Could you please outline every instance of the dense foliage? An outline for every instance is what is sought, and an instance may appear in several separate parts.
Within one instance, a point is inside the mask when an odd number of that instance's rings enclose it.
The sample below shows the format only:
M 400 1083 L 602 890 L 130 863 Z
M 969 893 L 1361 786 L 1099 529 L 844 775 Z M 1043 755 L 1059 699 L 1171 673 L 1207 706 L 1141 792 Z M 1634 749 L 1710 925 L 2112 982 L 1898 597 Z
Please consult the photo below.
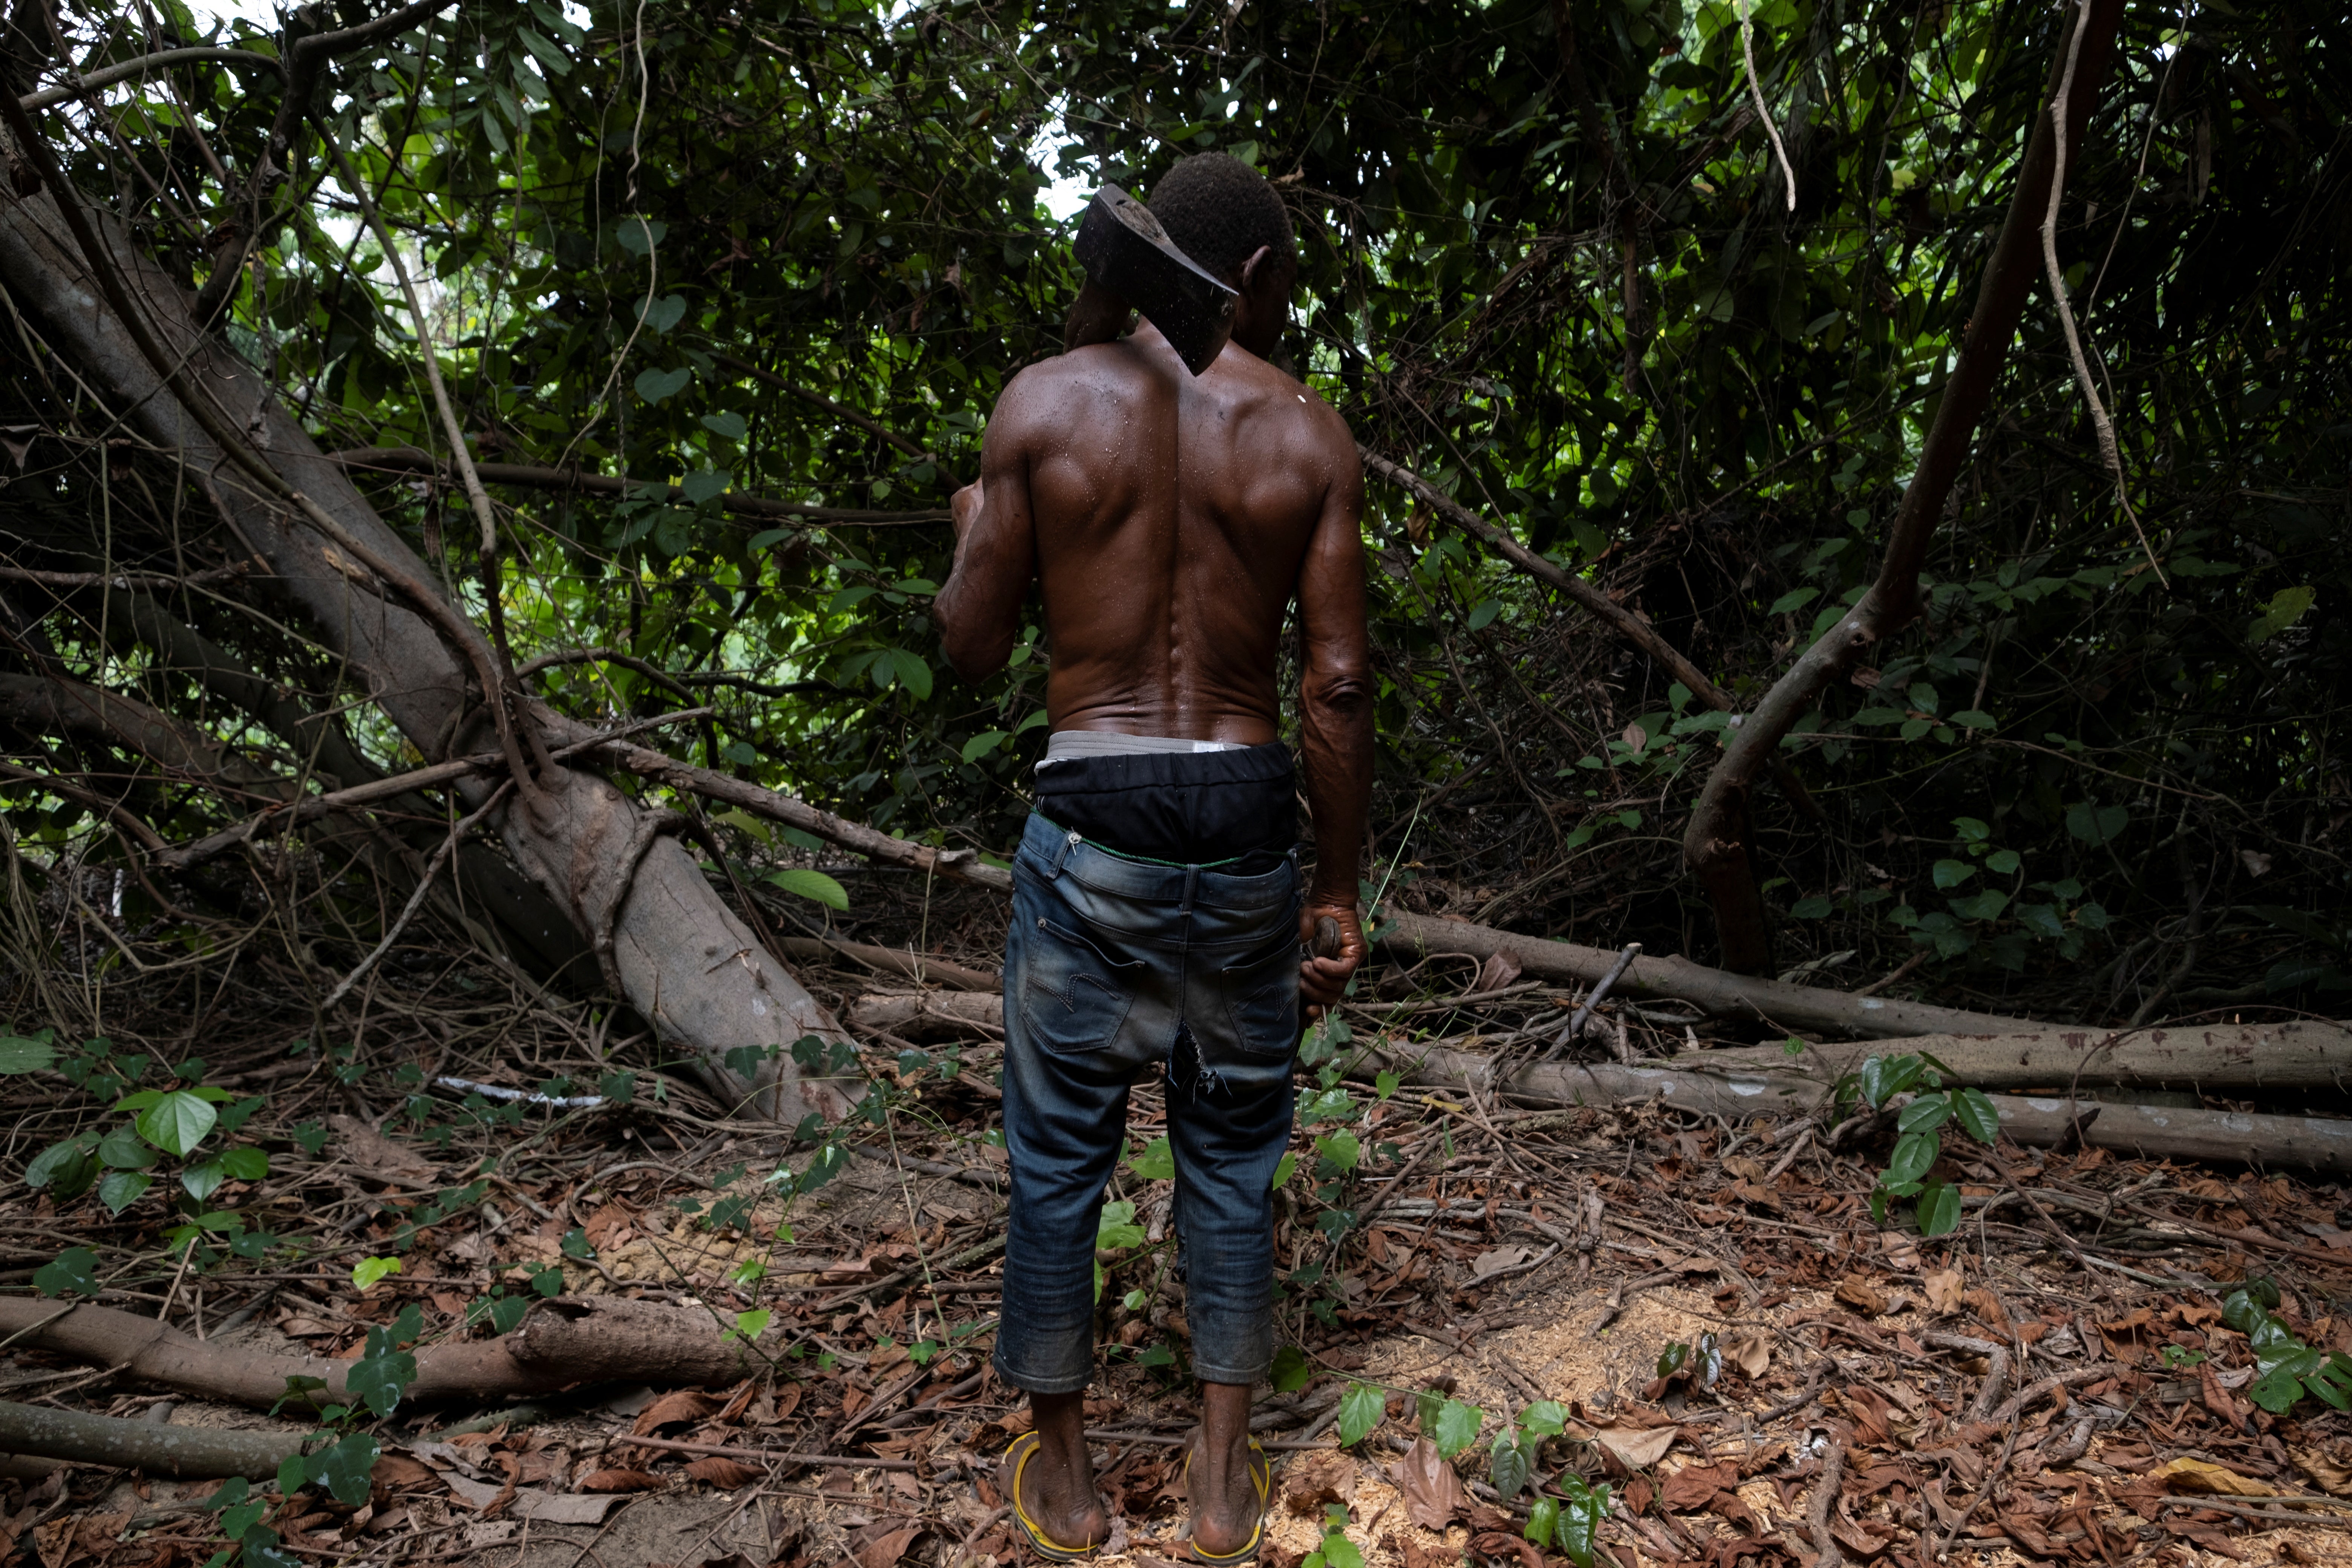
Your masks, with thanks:
M 331 68 L 317 116 L 265 170 L 279 75 L 235 59 L 175 63 L 47 117 L 77 177 L 196 290 L 259 236 L 219 328 L 271 375 L 327 448 L 443 447 L 404 305 L 326 139 L 347 155 L 430 292 L 433 332 L 478 458 L 671 483 L 625 498 L 504 484 L 497 591 L 517 662 L 565 647 L 620 651 L 533 678 L 579 715 L 718 710 L 671 745 L 905 836 L 1004 849 L 1044 730 L 1036 637 L 985 689 L 947 673 L 925 603 L 950 565 L 943 509 L 1011 373 L 1055 351 L 1076 276 L 1046 188 L 1113 180 L 1142 191 L 1183 152 L 1218 146 L 1264 168 L 1293 208 L 1305 268 L 1287 356 L 1365 441 L 1622 599 L 1748 701 L 1860 591 L 1935 403 L 2050 69 L 2060 14 L 2014 0 L 1769 0 L 1753 10 L 1757 87 L 1789 152 L 1785 175 L 1757 118 L 1733 4 L 1639 0 L 1000 5 L 557 5 L 458 7 Z M 2068 179 L 2057 244 L 2121 438 L 2135 526 L 2105 473 L 2047 298 L 2037 296 L 1933 561 L 1932 616 L 1802 727 L 1788 753 L 1827 821 L 1768 796 L 1761 826 L 1786 963 L 1849 984 L 1923 952 L 1931 987 L 2089 1019 L 2249 1003 L 2326 1006 L 2344 963 L 2341 718 L 2352 576 L 2344 561 L 2352 100 L 2342 16 L 2294 5 L 2126 15 L 2118 63 Z M 1706 922 L 1679 869 L 1678 830 L 1723 722 L 1633 651 L 1400 493 L 1375 484 L 1365 541 L 1375 560 L 1381 767 L 1371 879 L 1427 908 L 1560 934 L 1706 954 Z M 7 552 L 20 568 L 168 570 L 231 554 L 163 453 L 116 453 L 37 342 L 6 333 Z M 99 597 L 10 582 L 2 660 L 131 689 L 215 728 L 282 773 L 310 765 L 103 634 Z M 175 612 L 321 710 L 343 704 L 360 749 L 393 767 L 400 744 L 257 596 L 230 585 L 174 593 Z M 473 609 L 487 610 L 463 493 L 386 471 L 371 493 Z M 147 9 L 60 5 L 76 69 L 204 40 L 175 0 Z M 126 853 L 86 799 L 4 782 L 20 847 L 110 867 Z M 149 778 L 128 804 L 174 838 L 219 823 L 230 807 Z M 142 771 L 31 733 L 10 751 L 30 775 Z M 55 47 L 11 35 L 16 88 L 59 79 Z M 730 512 L 747 495 L 866 514 L 797 521 Z M 282 44 L 238 25 L 212 42 L 268 54 Z

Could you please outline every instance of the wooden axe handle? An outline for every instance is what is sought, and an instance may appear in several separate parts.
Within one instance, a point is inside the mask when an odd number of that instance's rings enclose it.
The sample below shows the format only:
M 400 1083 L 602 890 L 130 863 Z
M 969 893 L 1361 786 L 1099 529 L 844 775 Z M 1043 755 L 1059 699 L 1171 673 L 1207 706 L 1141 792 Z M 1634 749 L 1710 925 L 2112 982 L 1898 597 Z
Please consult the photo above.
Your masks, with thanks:
M 1326 915 L 1316 921 L 1313 955 L 1319 958 L 1337 958 L 1343 953 L 1343 935 L 1339 922 L 1335 918 Z

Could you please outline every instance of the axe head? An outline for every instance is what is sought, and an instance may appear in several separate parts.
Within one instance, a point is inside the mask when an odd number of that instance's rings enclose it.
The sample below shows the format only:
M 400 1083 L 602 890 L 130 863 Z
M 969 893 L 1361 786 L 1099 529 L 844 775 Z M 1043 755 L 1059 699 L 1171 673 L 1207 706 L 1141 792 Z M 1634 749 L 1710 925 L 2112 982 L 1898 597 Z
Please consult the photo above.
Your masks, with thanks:
M 1084 217 L 1076 242 L 1076 257 L 1093 283 L 1135 308 L 1162 333 L 1195 377 L 1214 363 L 1231 335 L 1237 292 L 1202 268 L 1176 247 L 1147 205 L 1113 184 L 1097 190 Z

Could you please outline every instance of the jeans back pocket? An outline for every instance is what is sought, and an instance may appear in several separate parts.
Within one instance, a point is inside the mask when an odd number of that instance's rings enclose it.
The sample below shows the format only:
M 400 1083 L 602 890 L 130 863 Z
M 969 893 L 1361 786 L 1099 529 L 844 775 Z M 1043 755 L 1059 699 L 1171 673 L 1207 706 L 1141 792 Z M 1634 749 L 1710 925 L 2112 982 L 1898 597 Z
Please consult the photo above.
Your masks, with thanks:
M 1296 1047 L 1299 1035 L 1299 990 L 1301 951 L 1295 936 L 1287 935 L 1274 947 L 1225 965 L 1220 973 L 1226 1005 L 1239 1044 L 1246 1050 L 1262 1055 L 1287 1055 Z
M 1091 940 L 1041 916 L 1036 921 L 1037 933 L 1027 942 L 1022 999 L 1025 1027 L 1038 1045 L 1061 1054 L 1100 1051 L 1113 1042 L 1127 1016 L 1144 968 L 1143 961 L 1117 959 Z

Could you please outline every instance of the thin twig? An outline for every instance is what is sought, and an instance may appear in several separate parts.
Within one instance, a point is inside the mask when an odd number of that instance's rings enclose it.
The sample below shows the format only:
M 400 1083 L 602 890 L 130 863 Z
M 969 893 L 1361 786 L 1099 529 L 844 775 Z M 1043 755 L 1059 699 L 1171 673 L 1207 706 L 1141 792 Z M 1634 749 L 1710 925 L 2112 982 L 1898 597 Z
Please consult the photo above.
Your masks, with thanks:
M 1786 183 L 1787 209 L 1793 214 L 1797 202 L 1797 192 L 1793 171 L 1787 152 L 1762 95 L 1753 47 L 1753 25 L 1749 0 L 1737 0 L 1743 54 L 1752 102 L 1777 157 Z
M 423 903 L 442 864 L 454 858 L 464 834 L 499 806 L 517 781 L 510 778 L 500 783 L 482 806 L 453 825 L 440 850 L 431 858 L 404 909 L 379 942 L 339 984 L 322 1005 L 321 1013 L 332 1010 L 394 943 Z
M 2160 583 L 2170 585 L 2129 500 L 2126 478 L 2112 422 L 2095 389 L 2071 306 L 2056 248 L 2056 230 L 2063 192 L 2069 150 L 2066 114 L 2084 35 L 2088 29 L 2089 0 L 2083 0 L 2069 40 L 2065 64 L 2050 108 L 2053 124 L 2053 162 L 2048 201 L 2040 232 L 2046 272 L 2054 307 L 2061 321 L 2075 375 L 2087 404 L 2104 461 L 2114 479 L 2117 499 Z

